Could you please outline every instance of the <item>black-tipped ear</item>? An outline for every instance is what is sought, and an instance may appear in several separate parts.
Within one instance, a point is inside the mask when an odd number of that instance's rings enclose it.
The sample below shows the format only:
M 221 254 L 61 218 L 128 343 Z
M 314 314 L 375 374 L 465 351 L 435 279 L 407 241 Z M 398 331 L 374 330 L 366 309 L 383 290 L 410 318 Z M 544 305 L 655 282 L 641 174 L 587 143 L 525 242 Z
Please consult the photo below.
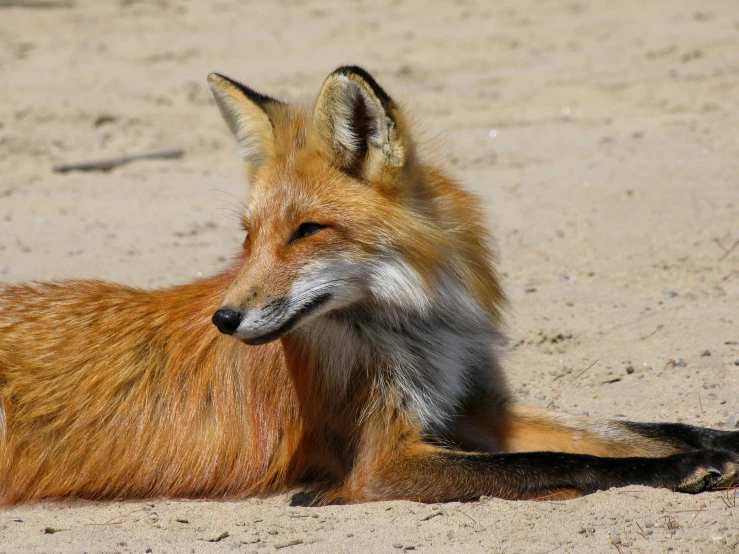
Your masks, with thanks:
M 251 178 L 261 164 L 267 159 L 275 154 L 275 144 L 273 124 L 271 116 L 283 104 L 279 101 L 257 92 L 225 76 L 212 72 L 208 77 L 208 83 L 221 113 L 229 128 L 235 137 L 240 147 L 248 178 Z
M 398 108 L 390 97 L 364 69 L 354 66 L 343 66 L 331 73 L 326 80 L 318 97 L 313 116 L 312 129 L 323 149 L 340 168 L 355 176 L 370 179 L 380 171 L 392 168 L 402 168 L 406 161 L 409 145 L 403 129 Z

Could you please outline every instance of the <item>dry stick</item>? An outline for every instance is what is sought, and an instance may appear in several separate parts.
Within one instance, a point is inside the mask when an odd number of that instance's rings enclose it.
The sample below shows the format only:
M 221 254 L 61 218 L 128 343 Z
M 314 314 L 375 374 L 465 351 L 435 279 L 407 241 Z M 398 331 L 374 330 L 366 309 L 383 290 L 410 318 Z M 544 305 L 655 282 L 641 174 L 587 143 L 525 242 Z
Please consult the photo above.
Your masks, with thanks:
M 724 254 L 718 260 L 723 260 L 727 258 L 739 244 L 739 239 L 736 240 L 730 248 L 725 248 L 719 239 L 715 237 L 714 241 L 723 251 L 724 249 Z
M 735 478 L 731 486 L 726 489 L 726 497 L 721 496 L 723 503 L 729 508 L 735 508 L 736 506 L 737 486 L 735 486 L 736 480 Z M 733 491 L 733 497 L 732 501 L 729 501 L 729 493 Z
M 116 516 L 102 523 L 88 523 L 84 526 L 105 526 L 110 524 L 115 525 L 119 525 L 123 523 L 122 521 L 117 522 L 114 520 L 120 519 L 137 512 L 144 510 L 144 508 L 139 508 L 132 510 L 123 514 Z
M 59 173 L 66 173 L 72 171 L 109 171 L 119 166 L 135 161 L 150 159 L 180 159 L 184 154 L 184 150 L 180 149 L 167 150 L 133 155 L 88 162 L 84 162 L 72 164 L 58 165 L 53 167 L 53 171 Z
M 36 8 L 40 9 L 59 8 L 71 8 L 75 6 L 74 2 L 65 0 L 0 0 L 0 8 Z
M 560 543 L 559 545 L 550 550 L 546 551 L 540 554 L 550 554 L 563 547 L 564 545 L 564 543 Z
M 639 340 L 645 340 L 653 336 L 660 330 L 663 328 L 663 324 L 659 324 L 655 329 L 655 330 L 650 333 L 646 335 L 642 336 L 639 337 Z
M 460 513 L 472 521 L 477 525 L 478 523 L 477 521 L 467 514 L 460 509 L 462 508 L 458 508 L 454 511 L 456 511 L 459 513 Z
M 597 364 L 599 360 L 595 360 L 591 365 L 586 368 L 581 372 L 571 381 L 564 387 L 558 392 L 555 395 L 551 400 L 546 407 L 548 409 L 565 390 L 571 385 L 587 371 L 592 368 L 596 364 Z
M 693 524 L 695 520 L 698 516 L 703 510 L 706 506 L 707 505 L 703 504 L 700 509 L 696 512 L 688 526 L 689 528 L 692 527 Z

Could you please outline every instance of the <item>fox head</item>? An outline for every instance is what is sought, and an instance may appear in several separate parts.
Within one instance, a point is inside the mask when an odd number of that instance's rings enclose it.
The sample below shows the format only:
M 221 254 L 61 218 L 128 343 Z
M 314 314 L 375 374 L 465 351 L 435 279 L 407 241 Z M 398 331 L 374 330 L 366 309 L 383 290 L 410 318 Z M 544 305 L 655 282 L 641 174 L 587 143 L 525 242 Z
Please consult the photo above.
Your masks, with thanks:
M 492 258 L 474 199 L 441 174 L 418 161 L 408 123 L 400 108 L 366 71 L 358 67 L 342 66 L 329 75 L 312 107 L 293 106 L 258 93 L 222 75 L 210 74 L 208 81 L 224 119 L 239 144 L 250 192 L 242 220 L 246 235 L 243 245 L 244 261 L 212 320 L 221 331 L 252 345 L 269 342 L 320 317 L 360 307 L 389 314 L 425 312 L 435 301 L 441 279 L 453 279 L 496 320 L 502 297 L 491 264 Z

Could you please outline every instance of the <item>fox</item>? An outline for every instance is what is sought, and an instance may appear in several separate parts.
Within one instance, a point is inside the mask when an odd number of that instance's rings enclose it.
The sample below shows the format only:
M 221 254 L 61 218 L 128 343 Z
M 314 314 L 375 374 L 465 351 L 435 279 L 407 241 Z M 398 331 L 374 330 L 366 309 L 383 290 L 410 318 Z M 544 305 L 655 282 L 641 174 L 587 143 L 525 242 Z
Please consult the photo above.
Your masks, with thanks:
M 642 485 L 692 493 L 734 486 L 739 468 L 739 433 L 672 423 L 646 423 L 592 419 L 521 405 L 510 393 L 502 367 L 503 317 L 507 304 L 496 267 L 497 257 L 479 200 L 421 154 L 408 116 L 366 70 L 344 65 L 329 74 L 312 105 L 289 105 L 215 72 L 207 77 L 215 102 L 238 145 L 249 192 L 242 216 L 244 242 L 231 266 L 220 274 L 170 288 L 146 290 L 95 280 L 1 285 L 0 290 L 0 505 L 44 499 L 243 498 L 306 490 L 316 505 L 402 499 L 423 502 L 466 501 L 488 496 L 510 499 L 567 499 L 614 487 Z

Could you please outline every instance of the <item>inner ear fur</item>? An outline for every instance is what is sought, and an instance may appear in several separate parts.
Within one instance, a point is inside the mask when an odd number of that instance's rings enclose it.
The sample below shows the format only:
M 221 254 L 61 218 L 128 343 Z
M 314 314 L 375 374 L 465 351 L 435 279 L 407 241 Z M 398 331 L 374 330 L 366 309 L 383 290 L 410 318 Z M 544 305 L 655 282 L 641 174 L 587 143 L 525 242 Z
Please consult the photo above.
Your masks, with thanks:
M 276 150 L 273 119 L 277 111 L 286 104 L 275 99 L 257 92 L 236 81 L 217 73 L 211 73 L 208 77 L 208 83 L 222 116 L 238 143 L 248 179 L 251 179 L 258 169 L 266 160 L 275 155 Z
M 343 66 L 331 73 L 325 81 L 317 99 L 312 120 L 311 131 L 324 155 L 330 158 L 336 166 L 355 177 L 371 180 L 384 171 L 403 168 L 406 163 L 410 146 L 399 109 L 390 97 L 364 69 L 356 66 Z

